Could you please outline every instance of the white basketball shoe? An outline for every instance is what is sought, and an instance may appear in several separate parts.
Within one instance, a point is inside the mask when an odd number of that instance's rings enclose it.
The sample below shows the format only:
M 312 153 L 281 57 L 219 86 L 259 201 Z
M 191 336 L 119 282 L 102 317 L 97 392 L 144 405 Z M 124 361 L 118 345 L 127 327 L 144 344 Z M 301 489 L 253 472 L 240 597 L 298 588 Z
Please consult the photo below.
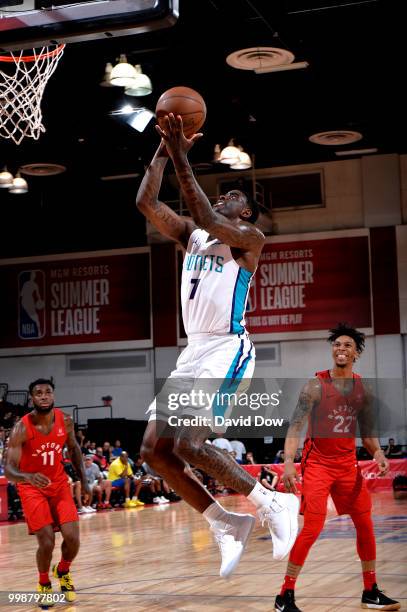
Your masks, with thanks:
M 222 521 L 216 521 L 210 528 L 213 533 L 220 550 L 222 559 L 220 571 L 220 576 L 224 578 L 228 578 L 236 568 L 245 549 L 247 541 L 255 525 L 255 517 L 249 514 L 240 514 L 229 512 L 232 523 L 226 523 Z
M 277 560 L 282 560 L 287 556 L 293 546 L 298 533 L 298 523 L 299 501 L 295 495 L 290 493 L 282 493 L 275 491 L 273 495 L 267 496 L 269 500 L 268 504 L 259 508 L 258 515 L 262 525 L 267 524 L 269 528 L 273 544 L 273 558 Z

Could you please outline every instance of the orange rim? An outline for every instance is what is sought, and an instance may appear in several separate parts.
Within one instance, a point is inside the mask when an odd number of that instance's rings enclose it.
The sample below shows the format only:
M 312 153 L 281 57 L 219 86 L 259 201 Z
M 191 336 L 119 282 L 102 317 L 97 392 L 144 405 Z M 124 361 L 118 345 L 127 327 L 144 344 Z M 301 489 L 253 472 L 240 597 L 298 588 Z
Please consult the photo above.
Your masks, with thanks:
M 36 55 L 23 56 L 19 57 L 15 57 L 0 55 L 0 62 L 23 62 L 28 63 L 36 61 L 36 60 L 55 56 L 62 52 L 65 47 L 65 44 L 60 44 L 55 49 L 44 53 L 40 53 Z

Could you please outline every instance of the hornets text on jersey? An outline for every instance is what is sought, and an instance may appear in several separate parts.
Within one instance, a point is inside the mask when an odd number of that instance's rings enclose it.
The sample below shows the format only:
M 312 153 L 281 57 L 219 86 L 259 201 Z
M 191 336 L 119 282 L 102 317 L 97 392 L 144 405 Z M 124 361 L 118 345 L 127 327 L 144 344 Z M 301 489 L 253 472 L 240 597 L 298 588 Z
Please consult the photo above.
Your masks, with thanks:
M 225 334 L 240 334 L 245 332 L 245 321 L 244 317 L 250 285 L 253 274 L 237 264 L 232 255 L 230 247 L 215 238 L 207 241 L 209 234 L 205 230 L 197 229 L 191 233 L 183 264 L 181 290 L 181 301 L 184 327 L 188 337 L 204 334 L 212 335 Z

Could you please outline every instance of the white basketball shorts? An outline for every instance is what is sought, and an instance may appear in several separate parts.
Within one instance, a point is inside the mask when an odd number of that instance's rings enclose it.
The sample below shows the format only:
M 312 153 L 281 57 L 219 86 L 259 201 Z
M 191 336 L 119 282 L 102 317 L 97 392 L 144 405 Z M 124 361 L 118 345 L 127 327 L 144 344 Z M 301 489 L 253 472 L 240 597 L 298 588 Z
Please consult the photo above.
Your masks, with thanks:
M 207 336 L 193 337 L 178 358 L 175 371 L 173 370 L 160 391 L 147 410 L 148 420 L 162 420 L 173 426 L 177 424 L 177 418 L 186 416 L 197 417 L 200 425 L 208 426 L 215 432 L 224 432 L 227 428 L 218 422 L 229 417 L 237 397 L 248 389 L 255 368 L 255 349 L 247 333 L 216 336 Z

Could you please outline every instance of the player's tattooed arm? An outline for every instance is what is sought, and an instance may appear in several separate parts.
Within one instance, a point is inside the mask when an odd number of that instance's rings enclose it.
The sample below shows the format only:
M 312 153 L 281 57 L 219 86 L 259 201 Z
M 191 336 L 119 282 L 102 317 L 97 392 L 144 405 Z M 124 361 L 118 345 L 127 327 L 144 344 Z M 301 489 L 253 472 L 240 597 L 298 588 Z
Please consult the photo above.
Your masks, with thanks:
M 29 478 L 29 474 L 22 472 L 19 467 L 22 451 L 22 446 L 26 439 L 26 430 L 24 425 L 20 420 L 13 428 L 9 437 L 9 438 L 5 453 L 5 475 L 10 481 L 17 482 L 27 482 Z
M 74 469 L 81 481 L 82 486 L 82 490 L 85 494 L 89 494 L 89 489 L 86 478 L 85 469 L 83 461 L 82 453 L 75 436 L 73 420 L 68 414 L 64 414 L 64 421 L 67 434 L 67 439 L 66 443 L 69 455 Z
M 319 379 L 315 378 L 308 381 L 301 390 L 297 405 L 292 416 L 288 430 L 285 443 L 284 452 L 285 461 L 294 461 L 295 456 L 298 446 L 300 435 L 305 424 L 314 407 L 321 401 L 321 385 Z
M 223 216 L 213 210 L 208 198 L 201 188 L 194 175 L 188 159 L 187 154 L 196 139 L 202 135 L 198 133 L 190 138 L 186 138 L 183 132 L 182 119 L 169 114 L 164 129 L 158 128 L 158 132 L 162 137 L 171 156 L 184 199 L 195 224 L 231 247 L 260 254 L 264 244 L 265 238 L 261 231 L 252 225 L 243 222 L 236 225 Z
M 165 145 L 162 140 L 151 162 L 146 171 L 139 188 L 136 199 L 136 203 L 137 207 L 157 230 L 163 235 L 176 241 L 186 248 L 190 234 L 196 228 L 192 220 L 179 215 L 168 206 L 158 199 L 164 171 L 168 158 L 166 151 Z
M 374 403 L 375 398 L 370 386 L 364 383 L 365 400 L 363 409 L 358 414 L 358 423 L 363 446 L 378 464 L 380 476 L 384 476 L 389 470 L 389 463 L 380 445 L 380 441 L 377 437 L 378 431 L 375 414 Z
M 300 437 L 303 427 L 313 409 L 321 400 L 321 386 L 319 380 L 316 378 L 307 382 L 302 389 L 299 398 L 295 411 L 291 419 L 284 446 L 284 472 L 282 478 L 286 491 L 294 493 L 298 492 L 296 484 L 299 480 L 299 475 L 294 463 L 296 453 L 298 448 Z
M 196 180 L 188 160 L 186 157 L 174 157 L 174 164 L 183 195 L 187 206 L 196 225 L 205 230 L 211 235 L 232 247 L 241 249 L 243 251 L 253 251 L 260 254 L 264 244 L 265 238 L 263 233 L 254 225 L 242 222 L 236 225 L 222 215 L 214 211 L 207 197 Z

